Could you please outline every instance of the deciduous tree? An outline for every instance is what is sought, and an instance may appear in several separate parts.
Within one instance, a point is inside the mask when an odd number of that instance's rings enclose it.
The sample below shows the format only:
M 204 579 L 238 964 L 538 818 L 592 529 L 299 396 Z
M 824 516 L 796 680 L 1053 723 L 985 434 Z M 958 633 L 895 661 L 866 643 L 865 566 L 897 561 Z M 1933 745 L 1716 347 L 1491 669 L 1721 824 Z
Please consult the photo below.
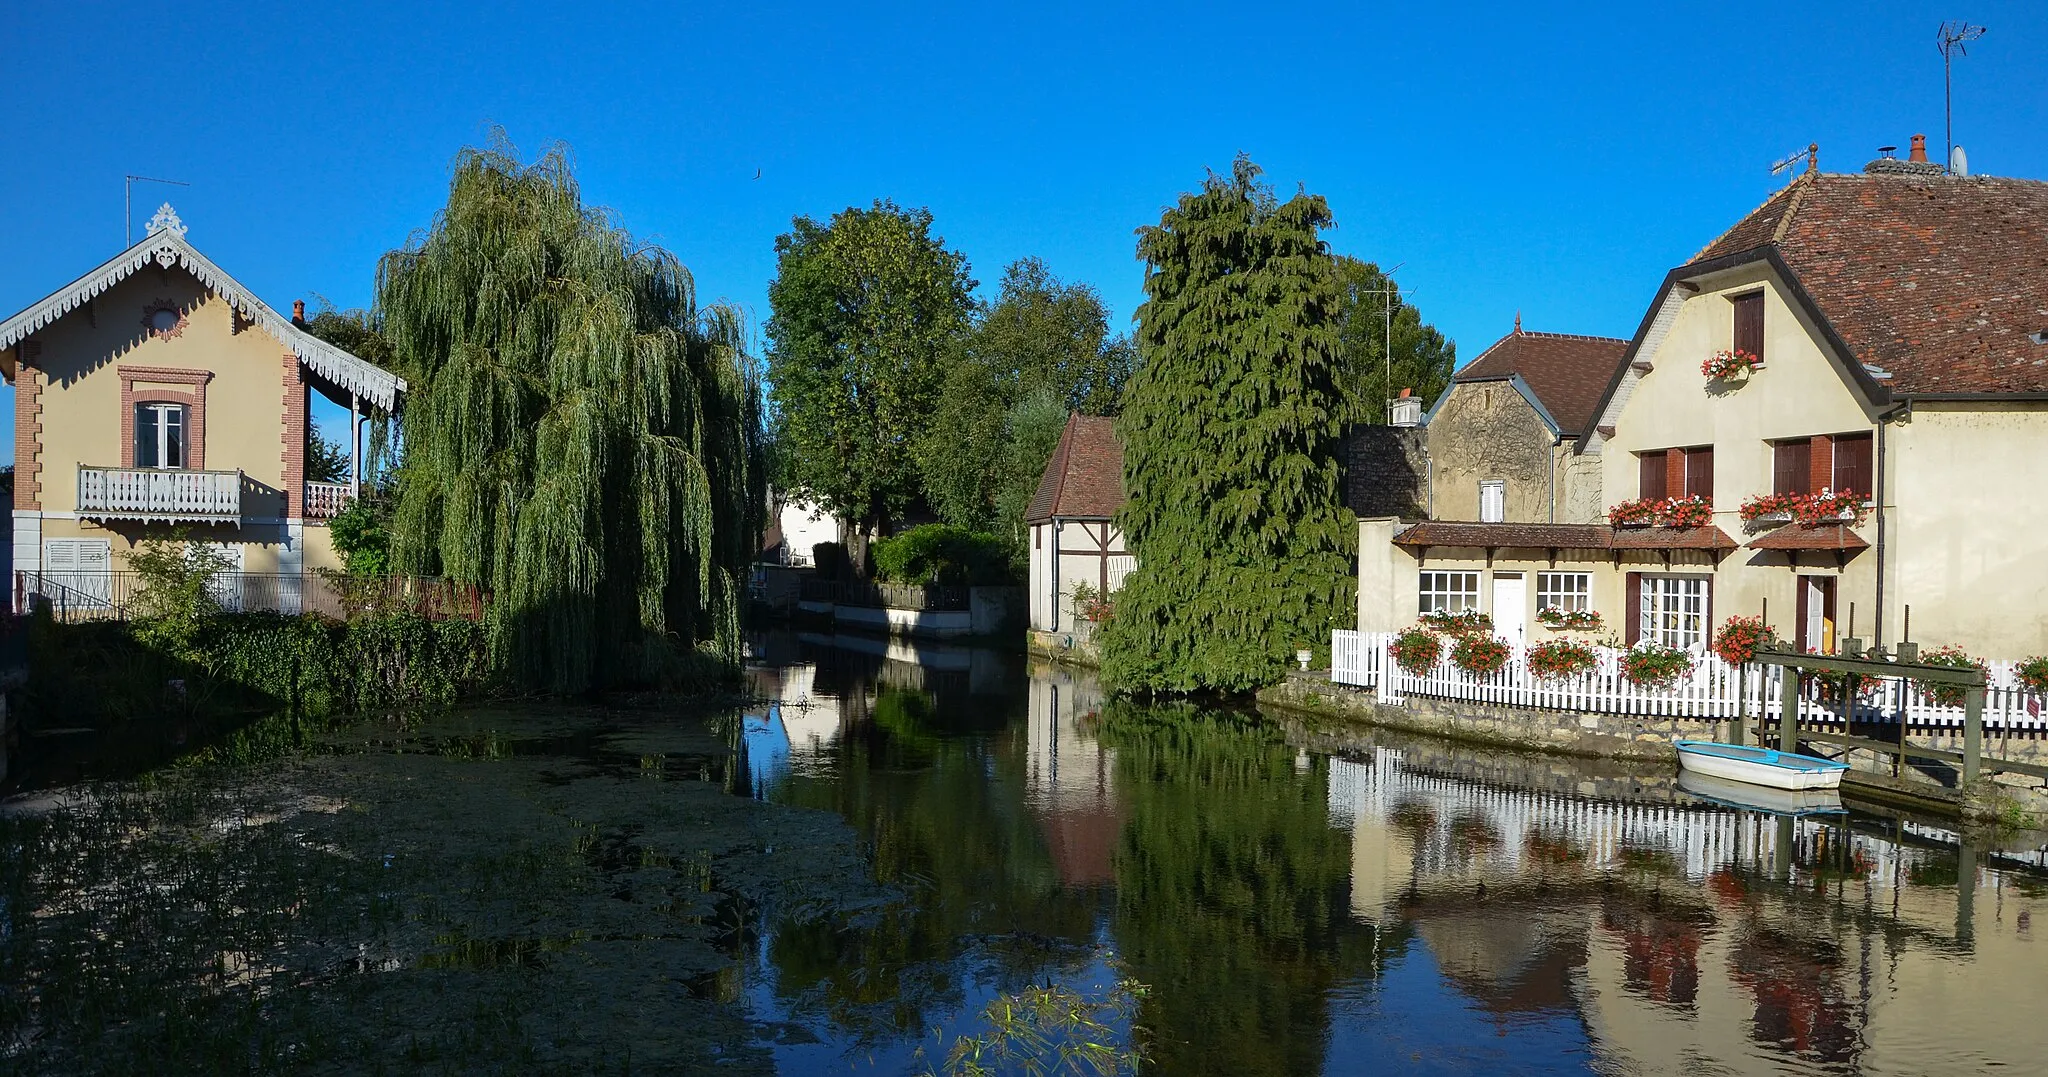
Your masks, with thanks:
M 1103 632 L 1104 672 L 1119 689 L 1154 692 L 1249 691 L 1275 680 L 1296 648 L 1325 646 L 1332 625 L 1353 606 L 1355 523 L 1339 499 L 1338 446 L 1348 403 L 1337 383 L 1343 302 L 1336 266 L 1319 234 L 1333 220 L 1323 198 L 1303 193 L 1278 202 L 1252 162 L 1240 156 L 1227 176 L 1213 175 L 1138 235 L 1147 299 L 1138 312 L 1141 364 L 1126 388 L 1118 430 L 1124 446 L 1127 504 L 1118 518 L 1136 561 Z

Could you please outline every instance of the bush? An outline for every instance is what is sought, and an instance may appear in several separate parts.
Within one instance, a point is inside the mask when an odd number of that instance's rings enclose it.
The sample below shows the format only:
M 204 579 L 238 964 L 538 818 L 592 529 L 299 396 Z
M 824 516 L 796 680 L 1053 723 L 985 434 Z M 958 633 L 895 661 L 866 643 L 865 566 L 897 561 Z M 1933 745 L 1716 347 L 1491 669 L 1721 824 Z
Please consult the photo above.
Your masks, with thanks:
M 329 522 L 330 539 L 349 574 L 361 576 L 381 576 L 389 571 L 388 505 L 384 502 L 357 497 L 352 499 Z
M 1539 679 L 1561 679 L 1591 671 L 1597 665 L 1597 654 L 1591 645 L 1577 640 L 1560 639 L 1546 642 L 1530 648 L 1527 659 L 1529 671 Z
M 1983 660 L 1973 657 L 1955 645 L 1945 645 L 1931 652 L 1921 654 L 1920 664 L 1963 669 L 1975 669 L 1983 673 L 1988 669 Z M 1962 706 L 1968 690 L 1962 685 L 1916 680 L 1913 685 L 1931 701 L 1942 706 Z
M 1462 636 L 1452 650 L 1452 662 L 1464 671 L 1480 676 L 1487 676 L 1498 672 L 1505 667 L 1510 655 L 1510 649 L 1507 644 L 1489 635 L 1475 633 Z
M 1646 640 L 1627 652 L 1621 660 L 1622 673 L 1631 683 L 1648 688 L 1668 688 L 1690 674 L 1694 667 L 1692 657 L 1685 651 Z
M 1403 671 L 1413 676 L 1424 676 L 1434 667 L 1442 652 L 1442 644 L 1436 635 L 1420 626 L 1413 626 L 1398 634 L 1389 649 L 1397 664 Z
M 926 524 L 873 543 L 870 549 L 878 576 L 885 581 L 916 585 L 1008 585 L 1016 583 L 1008 546 L 996 536 L 946 524 Z
M 2016 676 L 2021 687 L 2030 692 L 2038 694 L 2048 694 L 2048 656 L 2033 656 L 2023 661 L 2016 667 Z

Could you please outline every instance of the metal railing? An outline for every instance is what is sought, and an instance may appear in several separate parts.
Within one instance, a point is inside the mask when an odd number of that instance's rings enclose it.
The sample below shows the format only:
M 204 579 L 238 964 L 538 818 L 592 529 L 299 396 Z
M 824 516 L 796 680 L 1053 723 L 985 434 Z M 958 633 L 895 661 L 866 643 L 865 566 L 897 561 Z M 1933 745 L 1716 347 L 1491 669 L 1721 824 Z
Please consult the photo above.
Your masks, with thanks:
M 488 604 L 487 596 L 475 587 L 441 579 L 409 577 L 337 577 L 228 571 L 209 580 L 208 592 L 223 612 L 275 612 L 289 614 L 319 614 L 342 619 L 368 614 L 405 612 L 435 620 L 481 620 Z M 61 621 L 124 620 L 143 614 L 148 603 L 136 601 L 148 585 L 138 573 L 42 572 L 18 570 L 14 578 L 13 611 L 27 614 L 46 602 L 53 617 Z
M 861 607 L 879 607 L 923 611 L 957 611 L 970 609 L 970 588 L 962 585 L 919 585 L 869 581 L 842 581 L 810 579 L 803 582 L 801 593 L 802 601 Z
M 203 522 L 240 520 L 243 472 L 170 469 L 92 467 L 81 465 L 77 473 L 77 506 L 80 513 L 94 516 L 172 522 L 184 521 Z

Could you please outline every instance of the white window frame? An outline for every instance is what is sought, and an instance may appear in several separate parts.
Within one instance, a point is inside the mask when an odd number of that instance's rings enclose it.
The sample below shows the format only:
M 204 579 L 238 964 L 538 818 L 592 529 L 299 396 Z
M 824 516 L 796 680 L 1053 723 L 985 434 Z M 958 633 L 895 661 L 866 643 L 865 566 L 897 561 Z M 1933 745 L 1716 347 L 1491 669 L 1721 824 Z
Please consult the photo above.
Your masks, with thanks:
M 1590 590 L 1591 573 L 1582 572 L 1545 572 L 1537 572 L 1537 611 L 1552 608 L 1567 612 L 1582 612 L 1592 610 Z
M 1455 613 L 1480 610 L 1480 573 L 1476 571 L 1448 570 L 1425 570 L 1418 574 L 1418 613 L 1441 611 Z
M 1505 522 L 1506 495 L 1506 480 L 1482 480 L 1479 484 L 1479 517 L 1481 522 L 1492 523 Z M 1495 495 L 1493 511 L 1489 514 L 1488 507 L 1490 493 Z
M 1638 613 L 1638 639 L 1687 650 L 1699 650 L 1706 645 L 1713 578 L 1702 575 L 1660 574 L 1643 574 L 1640 581 L 1641 607 Z
M 166 470 L 184 469 L 190 457 L 190 410 L 185 404 L 145 402 L 134 405 L 138 438 L 135 467 Z M 153 448 L 154 462 L 144 463 L 140 433 L 143 412 L 155 413 L 155 444 Z M 178 462 L 166 465 L 169 431 L 174 424 L 178 432 Z M 175 415 L 175 424 L 165 421 Z

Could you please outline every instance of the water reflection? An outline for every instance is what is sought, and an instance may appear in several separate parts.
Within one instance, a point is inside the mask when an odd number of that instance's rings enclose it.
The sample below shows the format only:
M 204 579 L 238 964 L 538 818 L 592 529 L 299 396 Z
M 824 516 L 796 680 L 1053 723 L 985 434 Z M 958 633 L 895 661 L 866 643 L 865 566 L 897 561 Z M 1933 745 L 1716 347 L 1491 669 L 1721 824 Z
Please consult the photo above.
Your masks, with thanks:
M 1309 752 L 1279 724 L 1246 714 L 1107 701 L 1088 675 L 1048 665 L 1025 670 L 986 653 L 810 638 L 758 675 L 781 707 L 762 710 L 747 745 L 759 796 L 837 812 L 864 835 L 879 879 L 904 896 L 884 914 L 856 924 L 768 923 L 752 976 L 757 1017 L 804 1033 L 776 1053 L 784 1069 L 912 1065 L 914 1048 L 971 1030 L 981 1002 L 1023 983 L 1058 981 L 1089 990 L 1119 971 L 1152 986 L 1137 1013 L 1159 1073 L 1437 1072 L 1965 1072 L 2032 1062 L 2042 1040 L 2020 999 L 2048 997 L 2048 970 L 2031 944 L 2031 916 L 2044 894 L 2039 843 L 1992 853 L 1937 829 L 1863 815 L 1786 815 L 1740 810 L 1683 792 L 1669 774 L 1572 774 L 1575 765 L 1386 739 L 1331 756 Z

